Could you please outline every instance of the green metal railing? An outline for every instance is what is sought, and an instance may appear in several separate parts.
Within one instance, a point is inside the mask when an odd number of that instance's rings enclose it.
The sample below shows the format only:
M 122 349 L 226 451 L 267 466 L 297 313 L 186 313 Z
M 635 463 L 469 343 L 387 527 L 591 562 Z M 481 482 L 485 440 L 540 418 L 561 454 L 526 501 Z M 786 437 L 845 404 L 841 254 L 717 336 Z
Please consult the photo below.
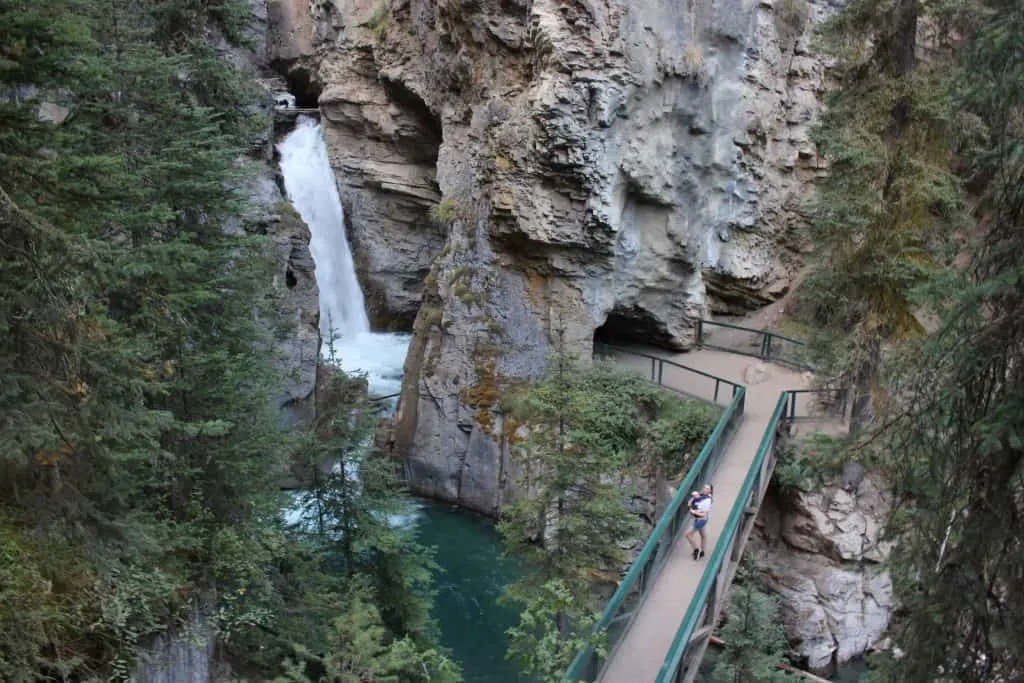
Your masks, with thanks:
M 778 334 L 767 329 L 758 330 L 731 324 L 699 319 L 697 325 L 697 346 L 761 358 L 800 369 L 810 369 L 806 356 L 806 343 L 802 341 Z M 715 342 L 715 328 L 726 329 L 746 333 L 746 337 L 727 345 Z
M 817 388 L 815 389 L 787 390 L 788 400 L 785 419 L 792 421 L 817 418 L 822 416 L 846 418 L 849 392 L 844 388 Z
M 814 416 L 801 414 L 797 399 L 802 395 L 835 392 L 839 399 L 839 405 L 845 405 L 845 392 L 838 390 L 811 390 L 785 391 L 781 393 L 753 461 L 728 517 L 723 531 L 717 540 L 709 561 L 670 648 L 655 683 L 690 683 L 695 677 L 729 587 L 733 579 L 775 466 L 780 448 L 788 434 L 788 427 L 793 421 Z
M 674 392 L 689 397 L 712 402 L 721 405 L 729 405 L 743 386 L 742 385 L 694 368 L 660 357 L 626 348 L 602 343 L 596 343 L 594 349 L 596 356 L 612 357 L 616 355 L 629 356 L 647 361 L 650 381 Z M 692 391 L 684 390 L 664 383 L 673 377 L 688 386 L 692 387 Z
M 664 380 L 666 367 L 689 372 L 715 381 L 714 395 L 716 402 L 722 392 L 719 387 L 726 385 L 731 388 L 731 399 L 710 436 L 637 557 L 607 604 L 595 628 L 596 632 L 604 631 L 607 635 L 607 651 L 610 657 L 630 625 L 645 597 L 669 557 L 680 530 L 684 528 L 690 515 L 686 500 L 697 483 L 710 480 L 715 472 L 731 436 L 736 430 L 744 412 L 746 390 L 743 386 L 704 372 L 646 354 L 638 353 L 619 348 L 603 346 L 604 351 L 612 350 L 618 354 L 628 354 L 651 360 L 651 380 L 659 384 Z M 567 674 L 567 681 L 596 681 L 605 660 L 592 648 L 587 648 L 576 656 Z

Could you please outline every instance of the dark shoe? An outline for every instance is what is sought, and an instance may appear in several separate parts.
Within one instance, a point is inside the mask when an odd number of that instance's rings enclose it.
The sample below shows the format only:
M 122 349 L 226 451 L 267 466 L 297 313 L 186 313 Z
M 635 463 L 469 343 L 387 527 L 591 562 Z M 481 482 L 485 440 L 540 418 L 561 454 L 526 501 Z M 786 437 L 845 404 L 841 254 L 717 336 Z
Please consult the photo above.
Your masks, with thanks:
M 695 559 L 703 559 L 705 555 L 704 551 L 700 549 L 698 557 Z
M 692 552 L 692 556 L 694 560 L 698 559 L 700 553 L 699 549 L 694 549 Z

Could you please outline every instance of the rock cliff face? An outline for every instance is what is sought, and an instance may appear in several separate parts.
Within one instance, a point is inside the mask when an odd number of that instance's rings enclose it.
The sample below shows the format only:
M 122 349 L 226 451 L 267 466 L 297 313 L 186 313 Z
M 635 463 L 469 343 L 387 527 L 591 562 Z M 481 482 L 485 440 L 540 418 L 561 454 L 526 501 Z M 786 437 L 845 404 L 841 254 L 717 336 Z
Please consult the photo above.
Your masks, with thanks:
M 860 481 L 827 486 L 816 492 L 773 493 L 762 508 L 759 531 L 748 552 L 753 556 L 767 587 L 781 598 L 787 630 L 799 656 L 806 658 L 808 667 L 820 671 L 845 662 L 879 645 L 888 624 L 893 605 L 893 591 L 890 576 L 881 564 L 889 557 L 890 545 L 881 538 L 881 527 L 890 509 L 890 498 L 877 475 L 869 474 Z
M 284 196 L 273 162 L 274 126 L 271 122 L 257 149 L 253 149 L 252 158 L 239 161 L 247 166 L 249 179 L 244 189 L 251 200 L 249 214 L 239 217 L 238 224 L 228 228 L 268 236 L 273 241 L 277 268 L 273 285 L 279 295 L 278 306 L 279 319 L 267 323 L 283 326 L 285 332 L 281 343 L 283 354 L 280 364 L 287 377 L 274 399 L 290 422 L 311 419 L 320 345 L 318 291 L 315 275 L 315 265 L 309 248 L 310 230 Z M 283 64 L 296 64 L 296 73 L 303 74 L 299 60 L 311 50 L 312 37 L 304 34 L 301 26 L 289 21 L 307 15 L 305 2 L 279 2 L 275 0 L 249 0 L 252 20 L 245 47 L 232 47 L 220 39 L 219 51 L 244 77 L 260 82 L 266 91 L 261 107 L 269 122 L 275 95 L 286 90 L 289 85 L 271 70 Z
M 273 283 L 279 295 L 277 310 L 280 316 L 279 323 L 288 331 L 281 343 L 283 354 L 281 366 L 286 373 L 286 380 L 275 399 L 290 421 L 309 421 L 312 415 L 320 345 L 318 288 L 315 277 L 315 266 L 309 247 L 310 235 L 309 228 L 281 192 L 268 165 L 260 165 L 251 184 L 251 195 L 256 199 L 254 215 L 247 217 L 244 228 L 248 231 L 266 234 L 274 241 L 277 269 Z
M 509 489 L 513 466 L 504 450 L 495 401 L 502 384 L 541 373 L 553 344 L 587 356 L 595 331 L 683 349 L 692 343 L 694 319 L 707 311 L 740 311 L 770 300 L 787 289 L 796 255 L 796 211 L 819 164 L 807 130 L 821 104 L 822 60 L 808 52 L 807 27 L 831 11 L 824 0 L 723 0 L 719 2 L 592 0 L 313 0 L 304 18 L 296 2 L 274 0 L 290 8 L 288 33 L 312 36 L 313 54 L 303 48 L 288 69 L 310 69 L 309 88 L 319 101 L 359 271 L 375 327 L 404 326 L 417 316 L 395 437 L 416 491 L 495 515 Z
M 215 661 L 216 634 L 206 617 L 197 612 L 190 616 L 188 623 L 182 628 L 169 631 L 154 638 L 136 662 L 128 679 L 129 683 L 205 683 L 216 680 L 227 680 L 227 676 L 222 676 L 224 667 Z

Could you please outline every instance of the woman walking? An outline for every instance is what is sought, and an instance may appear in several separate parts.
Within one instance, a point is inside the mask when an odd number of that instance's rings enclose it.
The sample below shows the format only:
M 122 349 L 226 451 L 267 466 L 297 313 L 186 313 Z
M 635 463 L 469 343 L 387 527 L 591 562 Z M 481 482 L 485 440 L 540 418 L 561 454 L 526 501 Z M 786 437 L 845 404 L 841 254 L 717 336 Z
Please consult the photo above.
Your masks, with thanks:
M 692 492 L 689 504 L 689 508 L 694 520 L 692 527 L 685 535 L 688 542 L 693 549 L 692 554 L 694 561 L 703 558 L 705 554 L 706 533 L 705 528 L 707 524 L 713 499 L 713 487 L 709 484 L 705 484 L 701 492 Z M 693 538 L 698 533 L 700 537 L 699 547 Z

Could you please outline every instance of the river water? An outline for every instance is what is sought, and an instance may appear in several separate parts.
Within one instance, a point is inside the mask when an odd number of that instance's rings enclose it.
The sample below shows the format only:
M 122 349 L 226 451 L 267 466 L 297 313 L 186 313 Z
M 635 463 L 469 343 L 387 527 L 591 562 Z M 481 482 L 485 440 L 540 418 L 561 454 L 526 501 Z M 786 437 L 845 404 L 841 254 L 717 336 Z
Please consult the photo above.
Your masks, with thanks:
M 521 566 L 504 557 L 501 539 L 490 520 L 440 503 L 421 501 L 416 521 L 418 537 L 423 544 L 437 548 L 436 560 L 443 571 L 437 577 L 434 616 L 439 623 L 442 643 L 462 665 L 466 683 L 525 683 L 531 680 L 520 674 L 514 664 L 503 659 L 508 642 L 504 632 L 517 621 L 517 611 L 497 603 L 504 587 L 522 575 Z M 835 683 L 858 683 L 868 670 L 862 661 L 843 665 L 831 680 Z M 699 683 L 710 683 L 715 652 L 712 648 L 698 678 Z
M 530 680 L 519 675 L 517 667 L 504 659 L 507 643 L 505 630 L 517 622 L 519 613 L 514 609 L 497 603 L 505 587 L 521 576 L 522 570 L 515 562 L 503 556 L 501 538 L 490 520 L 443 504 L 423 501 L 417 520 L 419 542 L 436 548 L 436 560 L 443 570 L 437 577 L 434 616 L 439 623 L 442 643 L 462 665 L 465 683 L 514 683 Z

